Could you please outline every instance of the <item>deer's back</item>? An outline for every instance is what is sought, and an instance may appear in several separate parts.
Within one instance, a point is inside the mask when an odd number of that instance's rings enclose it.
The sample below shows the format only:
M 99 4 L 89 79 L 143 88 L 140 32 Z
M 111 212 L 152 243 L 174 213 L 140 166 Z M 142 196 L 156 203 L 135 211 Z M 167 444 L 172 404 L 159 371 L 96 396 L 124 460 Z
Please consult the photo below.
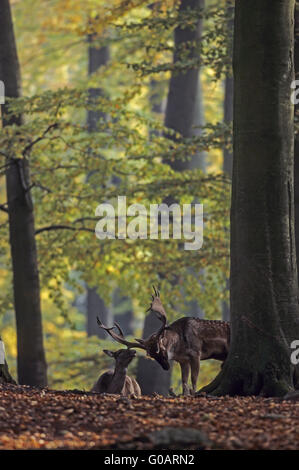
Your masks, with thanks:
M 191 337 L 193 336 L 197 338 L 212 338 L 216 336 L 218 337 L 229 338 L 230 334 L 230 326 L 229 322 L 222 321 L 218 320 L 209 320 L 201 319 L 193 317 L 184 317 L 177 320 L 169 325 L 168 329 L 176 331 L 181 337 L 187 334 Z
M 169 325 L 168 329 L 176 332 L 181 341 L 179 342 L 181 351 L 178 351 L 178 355 L 183 354 L 183 352 L 190 352 L 201 351 L 202 359 L 215 358 L 219 355 L 219 359 L 226 355 L 228 350 L 228 346 L 230 341 L 230 324 L 227 322 L 216 320 L 207 320 L 190 317 L 182 317 Z
M 111 385 L 114 373 L 113 371 L 107 371 L 99 377 L 98 381 L 94 385 L 91 390 L 92 391 L 98 393 L 111 393 Z M 137 381 L 129 376 L 126 376 L 125 379 L 124 384 L 122 388 L 119 393 L 124 396 L 134 395 L 138 397 L 141 396 L 141 391 Z
M 112 380 L 113 375 L 113 371 L 108 371 L 104 373 L 103 373 L 95 383 L 92 388 L 91 390 L 92 392 L 103 393 L 108 393 L 108 389 L 110 384 Z

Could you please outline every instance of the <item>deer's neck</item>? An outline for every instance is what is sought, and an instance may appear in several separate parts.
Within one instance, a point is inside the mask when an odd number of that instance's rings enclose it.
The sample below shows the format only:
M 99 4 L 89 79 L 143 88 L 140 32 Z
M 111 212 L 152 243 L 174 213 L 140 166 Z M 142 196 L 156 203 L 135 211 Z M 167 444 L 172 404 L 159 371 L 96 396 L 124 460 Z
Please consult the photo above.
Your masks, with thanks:
M 165 335 L 163 343 L 167 350 L 168 354 L 168 358 L 169 360 L 174 359 L 179 348 L 178 334 L 176 332 L 172 331 L 167 331 L 168 334 Z
M 110 393 L 120 394 L 123 388 L 125 381 L 127 372 L 127 368 L 123 368 L 121 369 L 115 370 L 113 375 L 109 389 L 110 389 Z

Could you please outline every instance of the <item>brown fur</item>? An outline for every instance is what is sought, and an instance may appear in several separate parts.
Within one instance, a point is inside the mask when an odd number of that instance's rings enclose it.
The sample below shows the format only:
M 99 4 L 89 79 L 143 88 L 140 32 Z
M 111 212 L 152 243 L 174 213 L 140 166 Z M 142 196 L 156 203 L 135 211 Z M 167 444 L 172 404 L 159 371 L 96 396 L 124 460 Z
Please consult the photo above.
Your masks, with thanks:
M 154 288 L 155 295 L 152 296 L 152 301 L 149 310 L 155 313 L 160 320 L 162 324 L 159 330 L 146 339 L 136 339 L 136 343 L 126 340 L 120 326 L 115 322 L 114 327 L 110 328 L 104 326 L 98 317 L 97 321 L 100 327 L 106 331 L 114 339 L 118 342 L 125 345 L 129 348 L 135 347 L 140 348 L 146 351 L 147 355 L 154 359 L 167 371 L 170 367 L 169 361 L 174 360 L 180 364 L 182 379 L 183 394 L 189 394 L 188 380 L 191 368 L 191 373 L 192 393 L 196 392 L 196 387 L 201 360 L 212 359 L 224 361 L 228 354 L 230 339 L 230 325 L 228 322 L 207 320 L 190 317 L 183 317 L 167 326 L 167 319 L 165 310 L 161 301 L 159 292 Z M 118 333 L 114 331 L 117 327 Z
M 181 368 L 183 392 L 185 394 L 189 394 L 188 381 L 190 370 L 191 369 L 192 392 L 195 393 L 200 364 L 200 360 L 213 359 L 224 361 L 228 354 L 230 339 L 230 326 L 228 322 L 207 320 L 190 317 L 183 317 L 156 333 L 154 333 L 148 338 L 144 340 L 138 340 L 143 347 L 147 351 L 148 355 L 157 360 L 164 369 L 170 369 L 169 360 L 174 360 L 179 363 Z M 159 296 L 154 296 L 150 309 L 155 312 L 165 324 L 166 314 Z
M 108 371 L 102 374 L 92 388 L 91 391 L 98 393 L 104 393 L 119 394 L 125 396 L 129 396 L 133 395 L 137 397 L 141 396 L 141 390 L 136 380 L 126 374 L 128 364 L 132 361 L 136 354 L 136 351 L 129 349 L 123 349 L 114 352 L 105 350 L 103 351 L 109 356 L 114 358 L 116 362 L 114 371 Z

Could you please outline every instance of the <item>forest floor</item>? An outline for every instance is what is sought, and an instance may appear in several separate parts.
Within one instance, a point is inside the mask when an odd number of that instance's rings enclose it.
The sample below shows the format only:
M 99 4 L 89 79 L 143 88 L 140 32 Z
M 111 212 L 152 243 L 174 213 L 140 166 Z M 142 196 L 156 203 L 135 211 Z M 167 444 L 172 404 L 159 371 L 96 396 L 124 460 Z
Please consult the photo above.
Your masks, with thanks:
M 158 396 L 129 399 L 114 395 L 99 395 L 77 391 L 58 391 L 11 385 L 0 385 L 0 449 L 163 449 L 188 450 L 201 448 L 214 449 L 299 449 L 299 401 L 291 401 L 253 397 L 225 397 L 221 398 L 203 397 L 188 397 L 166 398 Z

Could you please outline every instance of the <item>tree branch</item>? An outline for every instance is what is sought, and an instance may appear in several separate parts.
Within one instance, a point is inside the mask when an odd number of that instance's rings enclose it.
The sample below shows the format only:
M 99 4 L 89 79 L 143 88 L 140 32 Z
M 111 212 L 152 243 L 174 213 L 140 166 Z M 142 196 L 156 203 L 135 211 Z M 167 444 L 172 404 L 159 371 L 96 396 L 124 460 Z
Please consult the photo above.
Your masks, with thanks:
M 54 225 L 50 226 L 46 226 L 36 230 L 35 233 L 35 235 L 37 235 L 43 232 L 48 231 L 62 230 L 79 231 L 84 231 L 92 233 L 95 233 L 95 230 L 90 228 L 84 227 L 74 227 L 66 225 Z

